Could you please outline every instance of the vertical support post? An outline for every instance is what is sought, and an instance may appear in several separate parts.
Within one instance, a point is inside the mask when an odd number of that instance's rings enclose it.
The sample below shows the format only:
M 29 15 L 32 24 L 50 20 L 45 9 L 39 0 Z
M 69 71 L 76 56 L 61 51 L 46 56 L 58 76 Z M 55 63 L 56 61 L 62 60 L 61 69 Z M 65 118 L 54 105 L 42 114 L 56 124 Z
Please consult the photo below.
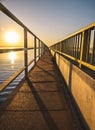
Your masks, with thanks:
M 75 35 L 75 59 L 77 56 L 77 35 Z
M 38 53 L 40 59 L 40 39 L 38 42 Z
M 94 65 L 95 65 L 94 60 L 95 62 L 95 28 L 94 26 L 94 30 L 93 43 L 93 48 L 92 53 L 91 64 Z
M 40 58 L 41 56 L 41 39 L 40 41 Z
M 90 62 L 89 59 L 89 54 L 90 44 L 91 34 L 91 30 L 89 28 L 87 35 L 87 47 L 86 58 L 86 62 Z
M 82 60 L 86 62 L 88 61 L 89 48 L 90 40 L 90 30 L 86 30 L 85 32 L 84 30 L 84 40 L 83 49 Z
M 44 53 L 46 49 L 45 43 L 44 46 Z
M 83 52 L 84 40 L 84 32 L 82 32 L 82 38 L 81 42 L 80 55 L 80 61 L 79 66 L 81 69 L 82 64 L 81 66 L 81 62 L 83 58 Z
M 44 52 L 44 45 L 42 41 L 42 56 Z
M 64 52 L 64 42 L 62 40 L 61 44 L 61 48 L 60 46 L 61 49 L 61 52 Z
M 80 38 L 79 40 L 80 36 L 79 38 L 80 34 L 76 35 L 78 36 L 77 39 L 77 43 L 78 41 L 77 46 L 77 59 L 79 59 L 79 42 Z
M 62 43 L 60 41 L 60 45 L 59 49 L 60 47 L 59 51 L 61 52 L 61 45 Z
M 55 51 L 56 49 L 56 43 L 55 45 Z
M 44 52 L 44 42 L 43 44 L 43 54 Z
M 41 40 L 41 57 L 43 53 L 43 44 Z
M 36 63 L 36 36 L 34 36 L 34 66 Z
M 28 61 L 27 48 L 27 31 L 28 30 L 24 29 L 24 58 L 25 70 L 25 77 L 27 80 L 28 76 Z

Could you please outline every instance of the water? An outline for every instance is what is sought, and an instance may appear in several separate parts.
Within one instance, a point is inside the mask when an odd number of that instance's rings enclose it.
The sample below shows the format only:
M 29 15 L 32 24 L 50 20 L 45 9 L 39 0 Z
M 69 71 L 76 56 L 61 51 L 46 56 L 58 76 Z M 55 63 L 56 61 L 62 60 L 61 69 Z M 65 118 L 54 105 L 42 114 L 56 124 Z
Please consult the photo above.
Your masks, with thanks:
M 4 53 L 0 53 L 0 84 L 1 84 L 11 76 L 18 70 L 24 66 L 24 51 L 17 51 L 15 52 L 11 51 L 13 52 Z M 19 83 L 24 76 L 24 72 L 22 72 L 16 79 L 1 92 L 0 93 L 0 103 L 2 103 L 13 90 Z M 34 55 L 32 54 L 34 54 L 33 50 L 29 50 L 28 53 L 28 64 L 33 58 L 34 60 Z M 28 69 L 29 71 L 33 65 L 34 64 L 31 64 Z

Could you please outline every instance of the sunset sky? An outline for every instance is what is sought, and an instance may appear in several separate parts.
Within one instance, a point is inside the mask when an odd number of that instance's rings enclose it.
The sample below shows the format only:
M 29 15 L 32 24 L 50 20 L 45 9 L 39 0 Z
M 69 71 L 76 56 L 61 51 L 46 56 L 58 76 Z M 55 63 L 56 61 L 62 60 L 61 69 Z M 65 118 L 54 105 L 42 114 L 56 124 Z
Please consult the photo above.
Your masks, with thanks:
M 18 18 L 34 33 L 49 46 L 63 39 L 70 34 L 91 23 L 95 22 L 95 0 L 0 0 L 3 5 L 7 8 Z M 15 29 L 19 36 L 18 41 L 18 42 L 22 42 L 23 30 L 20 26 L 19 28 L 18 25 L 12 21 L 3 14 L 0 11 L 0 34 L 4 39 L 5 32 L 11 30 L 13 31 Z M 6 45 L 2 39 L 1 37 L 0 45 L 0 47 L 2 42 L 6 47 Z

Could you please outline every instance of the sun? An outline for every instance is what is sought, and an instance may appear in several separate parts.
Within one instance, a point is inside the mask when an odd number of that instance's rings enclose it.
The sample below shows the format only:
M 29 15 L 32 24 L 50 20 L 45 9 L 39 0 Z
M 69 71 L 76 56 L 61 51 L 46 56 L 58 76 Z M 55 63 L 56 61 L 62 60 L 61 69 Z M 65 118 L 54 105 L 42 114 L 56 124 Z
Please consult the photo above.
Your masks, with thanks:
M 6 32 L 5 35 L 5 40 L 9 43 L 14 43 L 18 42 L 18 36 L 17 32 L 13 31 L 8 31 L 10 32 Z

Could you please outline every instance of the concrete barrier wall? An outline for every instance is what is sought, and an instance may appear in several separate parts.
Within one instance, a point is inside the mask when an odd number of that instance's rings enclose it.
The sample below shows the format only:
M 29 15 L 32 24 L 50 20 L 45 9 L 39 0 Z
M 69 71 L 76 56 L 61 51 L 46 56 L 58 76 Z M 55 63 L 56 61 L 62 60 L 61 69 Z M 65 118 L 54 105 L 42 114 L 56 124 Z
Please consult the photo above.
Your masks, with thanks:
M 59 55 L 61 54 L 56 53 L 55 59 L 56 57 L 56 62 L 66 82 L 70 92 L 71 92 L 81 112 L 84 117 L 84 118 L 90 129 L 91 130 L 95 130 L 95 80 L 93 79 L 88 75 L 81 70 L 76 66 L 71 63 L 66 59 L 63 57 Z M 54 51 L 51 51 L 51 52 L 54 57 Z

